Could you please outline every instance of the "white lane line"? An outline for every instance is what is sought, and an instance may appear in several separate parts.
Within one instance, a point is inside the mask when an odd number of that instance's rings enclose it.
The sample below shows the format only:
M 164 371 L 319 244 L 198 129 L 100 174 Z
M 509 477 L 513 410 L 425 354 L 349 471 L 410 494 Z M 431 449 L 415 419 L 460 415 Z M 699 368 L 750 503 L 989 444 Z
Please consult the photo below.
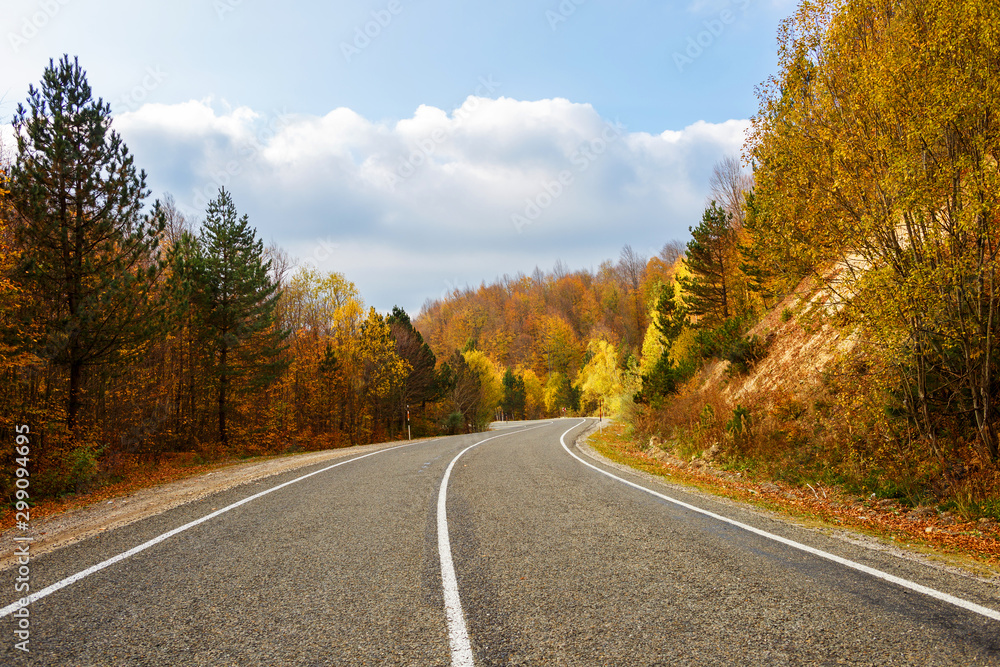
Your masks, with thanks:
M 740 522 L 697 507 L 649 489 L 606 471 L 584 460 L 570 450 L 565 441 L 564 436 L 581 424 L 577 424 L 562 434 L 560 441 L 564 449 L 574 458 L 585 465 L 603 474 L 627 485 L 679 506 L 723 522 L 785 545 L 897 585 L 995 620 L 1000 620 L 1000 612 L 867 566 L 768 532 Z
M 437 506 L 437 524 L 439 555 L 442 577 L 444 603 L 448 626 L 449 640 L 452 658 L 452 667 L 474 667 L 474 659 L 471 644 L 468 635 L 457 582 L 451 550 L 446 508 L 448 483 L 455 464 L 466 452 L 479 445 L 491 440 L 544 427 L 553 424 L 549 422 L 540 425 L 486 438 L 462 450 L 449 464 L 444 474 L 439 492 Z
M 436 441 L 438 439 L 384 449 L 341 462 L 307 474 L 241 500 L 158 536 L 127 551 L 110 558 L 27 596 L 28 603 L 30 604 L 47 596 L 88 576 L 139 553 L 176 535 L 268 494 L 337 467 L 382 453 Z M 0 619 L 22 607 L 20 600 L 0 609 Z

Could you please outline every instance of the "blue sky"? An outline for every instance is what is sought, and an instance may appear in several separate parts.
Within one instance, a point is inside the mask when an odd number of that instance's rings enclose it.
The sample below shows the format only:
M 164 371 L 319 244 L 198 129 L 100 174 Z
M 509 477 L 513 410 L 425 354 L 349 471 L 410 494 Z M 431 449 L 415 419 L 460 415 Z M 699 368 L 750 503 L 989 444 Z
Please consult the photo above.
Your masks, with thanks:
M 129 0 L 9 0 L 0 32 L 4 66 L 0 89 L 0 116 L 6 124 L 51 57 L 78 55 L 96 94 L 112 102 L 116 126 L 148 175 L 154 198 L 170 192 L 185 213 L 196 219 L 219 186 L 226 185 L 265 241 L 275 241 L 303 263 L 341 272 L 357 284 L 367 302 L 384 312 L 397 303 L 415 314 L 423 302 L 458 287 L 563 261 L 573 268 L 595 267 L 627 244 L 650 256 L 670 239 L 684 240 L 704 205 L 711 166 L 722 156 L 740 151 L 747 120 L 756 110 L 755 87 L 775 70 L 777 26 L 795 7 L 793 0 L 697 0 L 682 2 L 567 0 L 461 3 L 450 0 L 298 1 L 210 0 L 140 3 Z

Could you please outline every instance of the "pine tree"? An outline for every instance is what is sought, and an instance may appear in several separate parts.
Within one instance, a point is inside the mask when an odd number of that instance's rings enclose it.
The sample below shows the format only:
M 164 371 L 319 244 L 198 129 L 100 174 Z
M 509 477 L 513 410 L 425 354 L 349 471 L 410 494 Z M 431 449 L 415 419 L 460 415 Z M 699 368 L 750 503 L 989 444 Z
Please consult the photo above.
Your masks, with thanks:
M 236 379 L 244 379 L 240 389 L 250 392 L 274 381 L 286 365 L 279 356 L 289 332 L 276 329 L 274 313 L 280 291 L 269 275 L 270 263 L 264 259 L 264 249 L 246 215 L 240 217 L 229 193 L 223 188 L 216 199 L 210 202 L 199 240 L 198 256 L 193 268 L 195 286 L 193 299 L 205 338 L 214 357 L 214 378 L 217 383 L 217 408 L 219 440 L 223 447 L 228 445 L 227 418 Z
M 690 314 L 702 318 L 709 324 L 717 324 L 729 319 L 731 313 L 730 300 L 731 277 L 727 267 L 727 256 L 734 241 L 730 215 L 713 200 L 704 213 L 701 223 L 696 228 L 690 228 L 692 239 L 688 244 L 685 263 L 692 276 L 679 279 Z
M 504 394 L 502 404 L 502 409 L 507 416 L 514 419 L 520 418 L 525 419 L 526 395 L 525 383 L 523 376 L 514 374 L 509 367 L 505 372 L 502 380 Z
M 739 244 L 740 270 L 746 278 L 748 289 L 757 294 L 765 308 L 769 308 L 797 285 L 811 270 L 810 265 L 796 255 L 796 249 L 784 236 L 795 231 L 785 229 L 768 219 L 768 214 L 751 191 L 746 195 L 744 226 L 745 239 Z
M 685 306 L 676 304 L 674 283 L 661 285 L 661 291 L 655 306 L 655 326 L 660 335 L 664 348 L 659 358 L 649 372 L 641 376 L 642 383 L 641 389 L 634 397 L 634 401 L 641 404 L 653 402 L 676 391 L 680 383 L 686 379 L 687 371 L 676 364 L 671 356 L 672 347 L 687 321 L 687 310 Z
M 166 290 L 169 307 L 166 315 L 178 362 L 178 373 L 175 400 L 175 420 L 178 431 L 190 437 L 197 422 L 196 411 L 198 388 L 201 384 L 198 380 L 203 364 L 202 330 L 197 321 L 198 314 L 194 300 L 198 286 L 200 251 L 198 238 L 189 231 L 183 230 L 168 251 L 168 278 Z
M 436 357 L 420 333 L 414 328 L 408 314 L 396 305 L 386 320 L 396 344 L 397 355 L 410 364 L 411 369 L 404 383 L 404 398 L 408 404 L 424 403 L 435 398 L 434 375 L 436 364 Z
M 676 298 L 676 291 L 673 283 L 667 283 L 662 285 L 655 307 L 656 316 L 655 321 L 656 328 L 660 332 L 663 342 L 668 349 L 680 334 L 687 321 L 687 308 L 683 305 L 678 305 Z
M 117 363 L 125 352 L 138 350 L 155 333 L 157 318 L 150 316 L 150 291 L 159 271 L 158 238 L 164 224 L 158 204 L 149 216 L 142 216 L 143 202 L 149 193 L 145 185 L 145 172 L 137 172 L 132 158 L 118 134 L 111 129 L 111 108 L 100 99 L 94 100 L 86 77 L 77 60 L 65 56 L 56 64 L 50 60 L 39 89 L 29 86 L 28 109 L 19 104 L 13 123 L 17 141 L 17 158 L 12 170 L 11 200 L 20 220 L 17 239 L 21 250 L 20 289 L 34 296 L 32 316 L 39 328 L 33 340 L 24 342 L 39 356 L 69 370 L 66 421 L 71 434 L 76 430 L 82 398 L 84 373 L 88 367 Z
M 426 402 L 436 399 L 435 375 L 436 357 L 421 335 L 413 326 L 409 316 L 402 308 L 395 306 L 386 320 L 395 341 L 396 354 L 410 365 L 410 370 L 397 391 L 398 410 L 401 416 L 409 405 L 414 407 L 419 403 L 422 407 Z

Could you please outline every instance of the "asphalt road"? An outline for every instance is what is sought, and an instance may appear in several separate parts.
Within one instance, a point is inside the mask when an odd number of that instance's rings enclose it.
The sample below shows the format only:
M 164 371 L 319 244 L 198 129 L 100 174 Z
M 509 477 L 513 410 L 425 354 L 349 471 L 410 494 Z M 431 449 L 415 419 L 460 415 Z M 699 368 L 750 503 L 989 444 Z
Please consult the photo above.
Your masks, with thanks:
M 322 471 L 210 518 L 45 595 L 30 604 L 30 654 L 16 649 L 16 619 L 9 612 L 0 622 L 0 665 L 461 665 L 463 636 L 475 665 L 1000 665 L 1000 621 L 685 508 L 599 473 L 569 455 L 559 437 L 576 424 L 566 443 L 583 430 L 582 420 L 553 420 L 504 430 L 424 442 L 337 464 L 321 464 L 227 491 L 29 561 L 31 588 L 37 593 L 159 536 L 310 472 Z M 1000 591 L 988 584 L 796 527 L 726 501 L 716 500 L 603 464 L 572 448 L 581 458 L 644 487 L 770 533 L 990 609 L 1000 610 Z M 453 564 L 461 629 L 446 615 L 445 560 Z M 15 603 L 15 570 L 0 571 L 0 604 Z M 449 466 L 445 514 L 439 515 L 442 483 Z M 442 558 L 441 525 L 445 526 L 450 558 Z

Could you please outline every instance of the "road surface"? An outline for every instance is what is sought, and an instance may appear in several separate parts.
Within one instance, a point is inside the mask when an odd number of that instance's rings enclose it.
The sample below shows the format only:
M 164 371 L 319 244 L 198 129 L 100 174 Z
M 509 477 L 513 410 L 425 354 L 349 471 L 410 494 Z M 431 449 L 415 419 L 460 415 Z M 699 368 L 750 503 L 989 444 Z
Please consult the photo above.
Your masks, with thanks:
M 580 419 L 525 423 L 488 433 L 441 438 L 298 470 L 226 491 L 29 561 L 32 600 L 28 615 L 29 653 L 17 649 L 16 569 L 1 571 L 0 665 L 799 665 L 1000 665 L 1000 592 L 990 584 L 797 527 L 727 501 L 717 500 L 602 463 L 573 444 L 587 425 Z

